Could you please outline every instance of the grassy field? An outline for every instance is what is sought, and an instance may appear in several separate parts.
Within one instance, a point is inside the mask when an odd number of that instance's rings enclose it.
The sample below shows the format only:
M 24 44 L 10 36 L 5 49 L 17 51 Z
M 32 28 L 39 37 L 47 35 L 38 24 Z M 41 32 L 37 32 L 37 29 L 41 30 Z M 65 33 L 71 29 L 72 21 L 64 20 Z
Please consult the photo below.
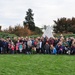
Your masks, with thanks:
M 0 55 L 0 75 L 75 75 L 75 56 L 63 55 Z

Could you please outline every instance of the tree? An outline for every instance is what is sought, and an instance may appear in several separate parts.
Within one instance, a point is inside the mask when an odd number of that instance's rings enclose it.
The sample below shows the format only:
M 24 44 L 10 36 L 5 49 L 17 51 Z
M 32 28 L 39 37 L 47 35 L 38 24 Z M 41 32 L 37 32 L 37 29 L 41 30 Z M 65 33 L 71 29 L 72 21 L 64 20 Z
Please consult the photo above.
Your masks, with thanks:
M 64 17 L 63 18 L 57 19 L 57 21 L 54 20 L 54 24 L 55 23 L 53 27 L 54 28 L 54 32 L 58 33 L 58 32 L 62 33 L 64 32 L 68 33 L 66 32 L 71 32 L 75 33 L 75 18 L 73 17 L 72 19 L 68 18 L 68 19 Z
M 41 29 L 42 28 L 36 27 L 35 28 L 35 34 L 42 34 L 43 33 Z
M 28 27 L 30 30 L 34 31 L 35 29 L 35 25 L 33 16 L 35 15 L 31 12 L 33 12 L 32 9 L 28 9 L 28 11 L 26 13 L 25 21 L 23 22 L 24 26 L 24 27 Z
M 53 28 L 54 28 L 54 30 L 56 33 L 65 31 L 66 26 L 67 28 L 66 22 L 66 18 L 60 18 L 59 20 L 58 18 L 56 22 L 54 19 L 54 22 L 55 24 Z
M 0 32 L 2 27 L 3 26 L 0 26 Z

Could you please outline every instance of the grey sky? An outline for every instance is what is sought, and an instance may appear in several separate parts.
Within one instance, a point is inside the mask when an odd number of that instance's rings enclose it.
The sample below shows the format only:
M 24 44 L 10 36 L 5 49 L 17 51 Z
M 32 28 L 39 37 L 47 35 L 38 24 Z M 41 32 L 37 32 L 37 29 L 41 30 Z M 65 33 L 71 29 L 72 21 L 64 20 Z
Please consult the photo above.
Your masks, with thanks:
M 37 26 L 42 27 L 40 26 L 47 25 L 52 25 L 54 24 L 53 20 L 57 20 L 57 18 L 65 17 L 70 18 L 75 16 L 75 7 L 74 9 L 75 5 L 75 0 L 0 0 L 0 25 L 2 25 L 3 30 L 4 28 L 8 28 L 9 25 L 15 26 L 13 25 L 21 24 L 21 26 L 24 20 L 25 15 L 26 17 L 26 10 L 27 12 L 28 8 L 31 8 L 33 10 L 34 16 L 34 21 L 36 25 Z

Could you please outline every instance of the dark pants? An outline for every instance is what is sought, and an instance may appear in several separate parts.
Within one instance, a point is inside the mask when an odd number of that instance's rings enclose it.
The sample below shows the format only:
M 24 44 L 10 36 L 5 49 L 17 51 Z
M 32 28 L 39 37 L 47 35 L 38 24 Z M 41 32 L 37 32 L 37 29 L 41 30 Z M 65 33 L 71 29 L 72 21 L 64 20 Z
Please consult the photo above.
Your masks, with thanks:
M 36 51 L 36 53 L 40 53 L 40 48 L 37 48 Z
M 61 51 L 62 50 L 58 50 L 58 54 L 63 54 L 63 50 Z
M 49 50 L 45 50 L 45 53 L 48 54 L 49 54 Z
M 2 52 L 3 48 L 1 46 L 0 49 L 0 55 Z

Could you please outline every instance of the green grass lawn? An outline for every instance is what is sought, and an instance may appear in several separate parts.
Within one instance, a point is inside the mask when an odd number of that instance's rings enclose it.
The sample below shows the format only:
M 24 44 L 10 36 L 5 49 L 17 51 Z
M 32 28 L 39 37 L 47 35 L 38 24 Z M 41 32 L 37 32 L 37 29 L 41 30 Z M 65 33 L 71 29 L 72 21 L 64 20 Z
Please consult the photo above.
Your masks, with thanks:
M 21 54 L 23 55 L 0 55 L 0 75 L 75 75 L 75 56 L 65 55 L 25 55 Z

